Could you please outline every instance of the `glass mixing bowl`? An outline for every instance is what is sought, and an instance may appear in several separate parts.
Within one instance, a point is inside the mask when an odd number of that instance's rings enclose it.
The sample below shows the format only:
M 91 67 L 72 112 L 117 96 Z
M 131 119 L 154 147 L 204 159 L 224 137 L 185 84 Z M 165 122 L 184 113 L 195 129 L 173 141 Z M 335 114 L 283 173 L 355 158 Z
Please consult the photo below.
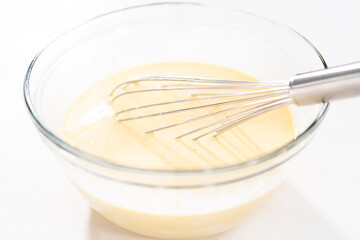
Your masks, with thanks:
M 65 172 L 93 208 L 109 220 L 127 229 L 145 235 L 170 239 L 200 237 L 219 233 L 229 229 L 252 214 L 269 198 L 276 188 L 285 178 L 296 154 L 307 144 L 320 124 L 328 108 L 328 103 L 305 107 L 290 106 L 296 125 L 296 139 L 265 155 L 252 159 L 245 163 L 220 168 L 191 171 L 164 171 L 135 168 L 115 164 L 72 147 L 61 139 L 61 132 L 65 115 L 70 106 L 81 93 L 97 82 L 115 73 L 140 65 L 158 62 L 180 61 L 203 62 L 225 66 L 235 69 L 264 81 L 282 80 L 297 73 L 320 69 L 326 67 L 323 58 L 313 45 L 302 36 L 288 27 L 249 13 L 225 8 L 221 6 L 206 6 L 201 3 L 156 3 L 130 7 L 99 16 L 65 33 L 53 41 L 34 58 L 27 72 L 24 87 L 25 100 L 30 116 L 46 143 L 54 152 Z

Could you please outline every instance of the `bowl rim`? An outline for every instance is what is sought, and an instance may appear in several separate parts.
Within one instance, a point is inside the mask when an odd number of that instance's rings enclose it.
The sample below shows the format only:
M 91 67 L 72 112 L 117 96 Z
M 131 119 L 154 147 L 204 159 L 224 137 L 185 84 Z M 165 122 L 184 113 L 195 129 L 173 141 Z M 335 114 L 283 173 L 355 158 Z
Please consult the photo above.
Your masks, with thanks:
M 23 94 L 26 107 L 31 119 L 39 131 L 48 139 L 59 148 L 81 159 L 100 166 L 114 170 L 123 171 L 131 173 L 158 175 L 175 175 L 180 176 L 197 175 L 208 175 L 237 170 L 243 168 L 249 167 L 263 163 L 290 150 L 308 138 L 318 127 L 323 120 L 329 108 L 329 102 L 323 103 L 315 119 L 301 134 L 291 141 L 277 149 L 266 154 L 252 159 L 243 163 L 221 167 L 191 170 L 165 170 L 140 168 L 123 165 L 110 162 L 104 159 L 83 151 L 72 146 L 64 141 L 58 136 L 48 129 L 41 120 L 31 99 L 30 86 L 31 73 L 39 57 L 45 51 L 55 42 L 59 40 L 63 36 L 97 19 L 113 14 L 132 9 L 160 5 L 191 5 L 205 7 L 212 7 L 212 5 L 195 2 L 156 2 L 132 6 L 115 10 L 99 15 L 80 24 L 63 33 L 54 39 L 35 55 L 28 68 L 23 85 Z M 316 54 L 325 68 L 328 67 L 323 57 L 316 47 L 305 37 L 287 25 L 250 12 L 237 9 L 233 9 L 216 6 L 216 8 L 221 8 L 230 11 L 235 11 L 252 16 L 279 26 L 294 33 L 313 49 Z

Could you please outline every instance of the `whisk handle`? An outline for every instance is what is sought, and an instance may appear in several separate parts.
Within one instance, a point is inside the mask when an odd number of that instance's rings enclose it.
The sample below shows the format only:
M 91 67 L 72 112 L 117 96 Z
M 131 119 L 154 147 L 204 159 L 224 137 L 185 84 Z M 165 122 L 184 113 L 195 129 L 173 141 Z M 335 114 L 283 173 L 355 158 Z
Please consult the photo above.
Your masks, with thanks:
M 298 105 L 306 105 L 330 101 L 338 99 L 360 96 L 360 62 L 359 62 L 349 64 L 330 68 L 322 70 L 299 74 L 290 78 L 290 94 L 293 102 Z

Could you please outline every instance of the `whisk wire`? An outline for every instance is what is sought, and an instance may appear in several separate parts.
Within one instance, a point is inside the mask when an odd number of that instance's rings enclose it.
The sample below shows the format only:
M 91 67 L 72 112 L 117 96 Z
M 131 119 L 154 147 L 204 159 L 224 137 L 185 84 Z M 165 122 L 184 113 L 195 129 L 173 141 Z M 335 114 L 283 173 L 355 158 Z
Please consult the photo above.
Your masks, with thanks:
M 144 133 L 151 133 L 189 123 L 198 120 L 221 114 L 239 109 L 246 109 L 239 112 L 225 116 L 223 118 L 177 136 L 175 138 L 180 138 L 220 124 L 220 126 L 211 129 L 191 139 L 196 140 L 213 133 L 213 136 L 217 136 L 222 133 L 242 123 L 271 110 L 291 104 L 291 100 L 289 92 L 289 81 L 265 82 L 225 80 L 208 78 L 162 76 L 164 77 L 152 77 L 129 81 L 117 85 L 110 93 L 111 98 L 111 103 L 126 95 L 163 91 L 188 91 L 189 98 L 146 104 L 120 110 L 116 114 L 116 120 L 121 122 L 159 116 L 200 109 L 233 104 L 240 104 L 240 105 L 197 116 L 161 127 L 144 131 Z M 174 110 L 170 110 L 124 118 L 119 116 L 123 114 L 142 109 L 170 105 L 175 105 L 180 103 L 227 98 L 235 97 L 238 99 L 210 103 L 187 107 L 178 108 Z M 148 83 L 153 83 L 158 82 L 162 84 L 157 87 L 137 86 L 141 82 Z M 129 89 L 130 84 L 135 88 L 135 90 Z M 122 92 L 113 96 L 121 88 Z M 216 90 L 229 90 L 225 92 L 219 92 Z
M 212 107 L 230 104 L 245 102 L 247 102 L 259 99 L 275 97 L 281 95 L 280 94 L 276 94 L 271 94 L 259 96 L 248 98 L 243 98 L 229 101 L 225 101 L 221 102 L 202 105 L 200 105 L 192 107 L 178 109 L 169 111 L 165 111 L 151 114 L 136 116 L 137 117 L 121 118 L 116 118 L 117 121 L 122 122 L 126 121 L 139 119 L 165 115 L 177 113 L 187 111 L 204 108 Z M 135 110 L 143 108 L 143 106 L 139 106 L 131 109 L 127 109 L 121 112 L 119 112 L 116 114 L 127 112 L 131 110 Z M 284 95 L 286 95 L 285 92 Z M 164 104 L 159 104 L 162 105 Z
M 192 140 L 197 140 L 203 137 L 212 133 L 217 133 L 222 130 L 222 129 L 232 125 L 238 123 L 237 125 L 259 115 L 261 113 L 265 113 L 265 111 L 269 108 L 273 109 L 276 107 L 280 107 L 282 101 L 287 100 L 285 99 L 281 99 L 283 100 L 279 100 L 268 103 L 252 108 L 248 110 L 244 111 L 228 116 L 223 119 L 209 124 L 181 135 L 174 137 L 177 139 L 188 135 L 199 131 L 204 129 L 221 123 L 240 116 L 245 115 L 239 119 L 237 119 L 221 126 L 206 132 L 196 137 L 192 138 Z
M 117 112 L 116 114 L 119 115 L 119 114 L 135 110 L 141 109 L 158 106 L 171 104 L 178 103 L 195 101 L 213 99 L 218 98 L 233 97 L 237 96 L 237 97 L 241 96 L 256 95 L 267 93 L 274 93 L 274 90 L 257 90 L 259 91 L 245 92 L 234 92 L 226 93 L 214 96 L 210 95 L 210 96 L 199 97 L 195 98 L 190 98 L 177 100 L 161 102 L 160 103 L 148 104 L 134 107 L 125 109 Z M 284 88 L 277 88 L 277 93 L 285 93 L 287 92 L 287 88 L 283 87 Z M 133 92 L 127 92 L 129 93 L 136 93 L 133 90 Z M 272 97 L 272 94 L 267 95 Z M 250 98 L 246 98 L 250 100 L 252 99 Z M 147 89 L 150 90 L 154 90 L 152 89 Z M 138 91 L 137 93 L 141 93 Z M 166 89 L 161 89 L 164 90 Z
M 208 78 L 194 77 L 184 77 L 163 76 L 161 77 L 149 77 L 136 80 L 133 80 L 121 83 L 114 87 L 114 88 L 109 95 L 113 96 L 116 91 L 120 88 L 124 88 L 129 85 L 144 82 L 176 82 L 199 83 L 204 83 L 221 84 L 240 85 L 244 85 L 248 88 L 253 86 L 254 87 L 258 87 L 260 86 L 261 88 L 268 87 L 273 87 L 288 86 L 288 81 L 273 81 L 265 82 L 247 81 L 225 80 Z
M 249 103 L 234 107 L 229 108 L 214 112 L 203 115 L 189 119 L 182 121 L 169 125 L 164 126 L 159 128 L 144 131 L 144 133 L 153 133 L 162 130 L 172 127 L 181 125 L 209 117 L 220 114 L 226 112 L 238 109 L 249 107 L 263 103 L 268 103 L 268 99 L 264 99 L 266 100 L 260 100 Z M 273 101 L 285 99 L 283 98 L 285 97 L 280 97 L 282 96 L 276 98 L 272 98 L 275 100 Z

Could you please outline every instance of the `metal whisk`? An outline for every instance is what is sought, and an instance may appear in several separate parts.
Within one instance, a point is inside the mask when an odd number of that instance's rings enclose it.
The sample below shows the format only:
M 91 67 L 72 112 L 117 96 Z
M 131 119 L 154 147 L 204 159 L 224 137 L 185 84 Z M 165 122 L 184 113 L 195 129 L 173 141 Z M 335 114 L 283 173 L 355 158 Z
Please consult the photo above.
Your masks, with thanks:
M 255 117 L 278 108 L 286 106 L 292 103 L 300 106 L 330 101 L 338 99 L 356 96 L 360 96 L 360 62 L 317 71 L 299 74 L 295 75 L 284 81 L 267 82 L 223 80 L 218 79 L 202 78 L 190 76 L 171 76 L 151 77 L 124 82 L 115 87 L 110 94 L 112 102 L 118 101 L 123 97 L 127 95 L 131 96 L 135 94 L 168 91 L 179 91 L 188 93 L 189 97 L 169 101 L 151 102 L 153 99 L 147 99 L 152 103 L 121 109 L 116 113 L 118 122 L 130 121 L 164 115 L 172 114 L 199 109 L 213 109 L 218 106 L 234 105 L 233 107 L 225 108 L 199 115 L 194 114 L 194 116 L 188 119 L 172 123 L 168 125 L 153 129 L 146 130 L 144 133 L 151 133 L 200 120 L 204 121 L 211 116 L 219 115 L 223 117 L 219 120 L 210 122 L 206 122 L 200 127 L 188 131 L 174 138 L 180 138 L 207 129 L 207 131 L 192 138 L 196 140 L 207 135 L 212 134 L 216 136 L 238 125 Z M 204 100 L 208 100 L 213 102 L 170 110 L 153 112 L 149 114 L 138 115 L 127 117 L 122 117 L 125 113 L 129 114 L 140 109 L 146 109 L 157 108 L 162 106 L 190 102 L 200 103 Z M 148 83 L 158 83 L 162 84 L 156 87 L 137 88 L 128 90 L 129 86 L 139 85 Z M 226 113 L 231 111 L 237 111 L 231 115 Z M 118 93 L 120 88 L 122 93 Z

